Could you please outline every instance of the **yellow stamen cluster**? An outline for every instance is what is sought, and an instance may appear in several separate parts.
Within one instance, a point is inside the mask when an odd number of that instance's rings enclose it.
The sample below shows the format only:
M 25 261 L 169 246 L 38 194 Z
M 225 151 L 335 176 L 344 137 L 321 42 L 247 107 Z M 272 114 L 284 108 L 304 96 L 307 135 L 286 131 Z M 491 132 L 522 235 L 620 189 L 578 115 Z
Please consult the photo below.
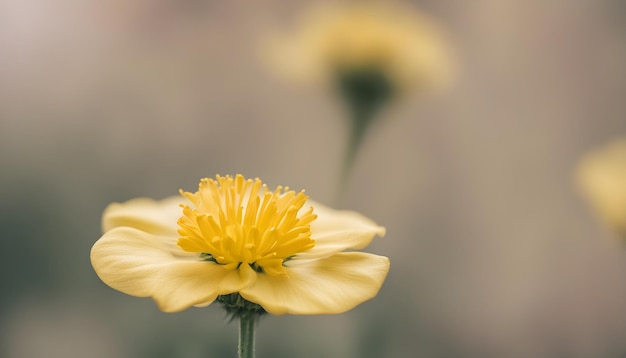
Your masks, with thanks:
M 297 254 L 314 247 L 315 243 L 311 238 L 310 223 L 316 218 L 312 207 L 300 215 L 299 213 L 308 198 L 303 191 L 298 193 L 279 186 L 272 192 L 258 179 L 246 179 L 241 175 L 222 177 L 218 175 L 215 180 L 208 178 L 201 179 L 197 193 L 181 192 L 194 206 L 182 205 L 183 215 L 178 221 L 180 237 L 177 244 L 185 251 L 198 253 L 204 258 L 222 265 L 227 269 L 237 269 L 243 264 L 249 265 L 258 272 L 262 272 L 272 275 L 285 275 L 283 263 Z

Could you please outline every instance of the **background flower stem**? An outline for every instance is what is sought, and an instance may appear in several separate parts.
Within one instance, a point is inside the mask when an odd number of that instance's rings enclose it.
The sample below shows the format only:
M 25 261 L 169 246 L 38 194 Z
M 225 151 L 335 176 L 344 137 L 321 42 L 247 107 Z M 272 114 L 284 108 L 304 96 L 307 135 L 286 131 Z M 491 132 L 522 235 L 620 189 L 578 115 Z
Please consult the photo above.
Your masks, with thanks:
M 254 313 L 244 313 L 240 315 L 239 335 L 238 350 L 238 358 L 254 358 L 255 333 L 255 323 L 257 315 Z
M 340 187 L 340 192 L 346 190 L 351 170 L 355 160 L 356 156 L 366 132 L 371 122 L 375 115 L 375 111 L 362 107 L 355 107 L 357 108 L 352 108 L 351 131 L 347 149 L 346 150 L 344 162 L 342 167 Z
M 394 94 L 394 90 L 392 85 L 385 73 L 376 68 L 357 68 L 339 72 L 337 76 L 337 85 L 339 94 L 345 100 L 350 117 L 351 132 L 341 174 L 338 198 L 341 198 L 347 187 L 351 170 L 360 147 L 365 136 L 372 123 L 376 118 L 381 110 L 389 101 Z

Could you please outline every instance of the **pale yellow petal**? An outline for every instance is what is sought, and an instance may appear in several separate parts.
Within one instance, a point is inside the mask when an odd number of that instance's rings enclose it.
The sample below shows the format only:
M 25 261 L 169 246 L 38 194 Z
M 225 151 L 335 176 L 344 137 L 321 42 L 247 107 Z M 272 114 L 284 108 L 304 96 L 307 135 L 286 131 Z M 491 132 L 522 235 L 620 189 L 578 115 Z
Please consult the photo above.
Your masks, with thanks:
M 225 270 L 221 265 L 181 255 L 170 250 L 172 237 L 155 235 L 129 227 L 119 227 L 106 232 L 94 245 L 91 251 L 91 261 L 95 271 L 102 281 L 111 287 L 129 295 L 140 297 L 152 297 L 164 312 L 176 312 L 198 304 L 207 304 L 213 301 L 218 295 L 236 292 L 255 281 L 256 275 L 253 270 Z
M 318 203 L 309 200 L 308 204 L 314 208 L 314 212 L 319 217 L 311 223 L 311 239 L 315 240 L 315 247 L 308 251 L 297 255 L 295 259 L 299 260 L 323 257 L 327 257 L 338 252 L 348 249 L 361 249 L 369 245 L 375 236 L 385 236 L 385 229 L 366 217 L 354 211 L 334 210 Z M 296 260 L 292 260 L 289 264 L 294 264 Z
M 388 258 L 371 254 L 355 252 L 337 254 L 328 258 L 312 261 L 312 265 L 287 268 L 288 277 L 279 277 L 260 274 L 255 283 L 243 289 L 240 293 L 245 299 L 260 305 L 271 314 L 336 314 L 350 310 L 359 304 L 372 298 L 377 294 L 389 270 L 389 262 Z
M 177 221 L 182 215 L 182 209 L 179 205 L 183 203 L 188 204 L 188 200 L 180 196 L 174 196 L 158 201 L 146 198 L 138 198 L 122 203 L 113 203 L 108 206 L 103 213 L 102 228 L 104 233 L 116 227 L 126 226 L 135 228 L 149 233 L 158 234 L 167 234 L 176 235 L 177 228 Z

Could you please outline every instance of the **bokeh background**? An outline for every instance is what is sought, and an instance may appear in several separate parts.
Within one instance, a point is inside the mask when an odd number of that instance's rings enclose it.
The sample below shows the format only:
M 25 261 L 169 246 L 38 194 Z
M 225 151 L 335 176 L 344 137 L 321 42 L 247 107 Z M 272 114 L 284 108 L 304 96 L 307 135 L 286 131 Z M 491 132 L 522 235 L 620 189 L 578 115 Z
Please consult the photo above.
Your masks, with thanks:
M 0 8 L 0 356 L 11 358 L 50 357 L 234 357 L 238 325 L 228 324 L 220 307 L 193 308 L 178 314 L 162 314 L 151 300 L 128 297 L 101 284 L 89 264 L 89 248 L 100 237 L 100 215 L 108 203 L 142 196 L 160 198 L 195 189 L 200 177 L 238 173 L 307 191 L 314 200 L 362 212 L 387 228 L 387 236 L 374 242 L 367 250 L 391 257 L 391 271 L 378 297 L 347 313 L 334 316 L 269 316 L 262 320 L 257 336 L 258 357 L 482 357 L 613 358 L 626 354 L 626 246 L 593 215 L 575 188 L 573 174 L 582 153 L 626 133 L 626 5 L 618 0 L 413 1 L 416 6 L 437 19 L 446 29 L 460 69 L 454 86 L 437 95 L 409 95 L 388 108 L 371 129 L 356 160 L 347 190 L 339 201 L 336 194 L 348 126 L 342 106 L 324 89 L 298 87 L 274 77 L 258 54 L 265 31 L 286 25 L 311 3 L 306 1 L 95 0 L 2 0 Z

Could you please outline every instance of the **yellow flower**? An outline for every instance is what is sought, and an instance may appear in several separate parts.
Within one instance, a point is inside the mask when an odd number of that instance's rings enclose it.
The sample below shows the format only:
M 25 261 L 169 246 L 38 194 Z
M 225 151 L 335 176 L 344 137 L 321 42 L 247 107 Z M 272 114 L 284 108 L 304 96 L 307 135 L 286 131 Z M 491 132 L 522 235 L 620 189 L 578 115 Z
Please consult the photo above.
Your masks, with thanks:
M 620 234 L 626 236 L 626 139 L 618 139 L 605 146 L 590 152 L 583 157 L 577 170 L 577 180 L 581 190 L 593 208 L 606 223 Z
M 336 211 L 313 202 L 302 192 L 297 193 L 279 186 L 272 192 L 258 179 L 252 180 L 239 175 L 201 179 L 197 193 L 181 192 L 182 196 L 163 200 L 137 199 L 110 205 L 103 214 L 103 235 L 91 249 L 91 262 L 100 279 L 112 288 L 133 296 L 152 297 L 164 312 L 175 312 L 194 306 L 204 306 L 234 293 L 272 314 L 330 314 L 344 312 L 376 296 L 389 270 L 389 258 L 372 254 L 346 250 L 361 249 L 367 246 L 376 235 L 383 236 L 386 230 L 356 212 Z
M 278 73 L 301 82 L 312 82 L 335 81 L 337 76 L 346 73 L 362 72 L 382 74 L 394 90 L 418 86 L 422 88 L 444 85 L 451 77 L 451 60 L 441 30 L 429 17 L 407 6 L 393 5 L 389 3 L 355 2 L 348 4 L 327 4 L 316 7 L 302 17 L 294 33 L 271 41 L 265 48 L 265 56 Z

